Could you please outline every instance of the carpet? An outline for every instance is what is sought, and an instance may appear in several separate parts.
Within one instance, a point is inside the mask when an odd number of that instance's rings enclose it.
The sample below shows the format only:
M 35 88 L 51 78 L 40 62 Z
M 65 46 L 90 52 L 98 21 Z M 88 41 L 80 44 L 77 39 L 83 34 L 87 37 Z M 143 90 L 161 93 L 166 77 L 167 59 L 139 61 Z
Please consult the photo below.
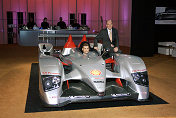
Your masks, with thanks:
M 131 106 L 148 105 L 166 104 L 168 104 L 169 103 L 165 101 L 159 97 L 150 92 L 150 96 L 149 101 L 144 102 L 140 102 L 133 100 L 124 100 L 114 101 L 98 102 L 80 103 L 72 103 L 60 108 L 55 108 L 43 107 L 40 100 L 39 93 L 39 87 L 38 74 L 39 69 L 38 67 L 38 63 L 32 63 L 31 68 L 30 78 L 29 83 L 28 93 L 26 103 L 25 109 L 25 113 L 41 112 L 56 111 L 72 110 L 89 109 L 101 108 L 112 107 L 116 107 Z

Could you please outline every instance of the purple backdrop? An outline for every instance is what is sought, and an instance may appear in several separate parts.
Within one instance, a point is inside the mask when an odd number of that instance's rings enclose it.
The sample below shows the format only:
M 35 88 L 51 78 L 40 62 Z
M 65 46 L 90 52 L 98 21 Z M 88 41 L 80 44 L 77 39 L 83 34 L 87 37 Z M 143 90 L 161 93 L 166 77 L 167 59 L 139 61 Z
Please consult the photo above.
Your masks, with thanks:
M 80 14 L 82 13 L 86 13 L 87 15 L 87 25 L 91 28 L 89 29 L 98 31 L 101 27 L 100 18 L 98 18 L 98 15 L 102 16 L 104 21 L 103 27 L 104 25 L 104 28 L 106 23 L 105 21 L 112 18 L 114 27 L 118 29 L 119 33 L 120 41 L 120 45 L 130 47 L 131 31 L 131 0 L 77 0 L 77 11 L 79 18 L 79 22 L 81 22 L 80 17 L 81 19 Z M 18 25 L 17 22 L 17 12 L 24 12 L 23 16 L 24 18 L 24 22 L 26 25 L 27 19 L 26 21 L 27 15 L 27 7 L 29 12 L 34 12 L 35 14 L 35 19 L 38 26 L 40 26 L 41 23 L 44 17 L 47 17 L 50 24 L 52 24 L 52 0 L 8 0 L 3 0 L 3 17 L 2 19 L 2 8 L 0 7 L 0 44 L 7 44 L 7 26 L 6 17 L 7 19 L 6 12 L 9 11 L 13 11 L 14 25 L 15 23 L 16 27 L 14 27 L 14 32 L 17 33 L 16 29 Z M 62 16 L 67 25 L 69 25 L 69 14 L 72 13 L 76 13 L 76 0 L 53 0 L 53 24 L 56 25 L 58 21 L 60 16 Z M 4 34 L 3 31 L 2 20 L 3 19 L 4 19 Z M 0 5 L 1 7 L 2 5 L 2 0 L 0 0 Z M 5 35 L 4 41 L 3 39 L 3 34 Z M 28 1 L 28 7 L 27 6 L 27 1 Z M 99 7 L 99 3 L 100 5 L 100 10 Z

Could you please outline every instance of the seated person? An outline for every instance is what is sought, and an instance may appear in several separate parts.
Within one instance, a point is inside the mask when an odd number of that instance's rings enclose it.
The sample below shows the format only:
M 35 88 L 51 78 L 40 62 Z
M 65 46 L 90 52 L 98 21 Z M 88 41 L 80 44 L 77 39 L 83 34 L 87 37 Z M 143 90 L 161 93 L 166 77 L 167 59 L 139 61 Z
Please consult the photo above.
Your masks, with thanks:
M 73 27 L 77 29 L 81 28 L 80 27 L 80 25 L 81 24 L 77 23 L 77 19 L 74 19 L 74 23 L 72 24 L 72 28 Z
M 90 48 L 88 43 L 84 43 L 82 49 L 83 55 L 87 55 L 89 52 Z
M 62 29 L 66 29 L 67 27 L 66 28 L 66 24 L 63 20 L 62 22 L 62 17 L 60 17 L 60 21 L 57 23 L 57 27 L 58 26 Z
M 84 55 L 86 55 L 90 53 L 90 51 L 95 53 L 95 54 L 99 55 L 99 52 L 98 54 L 97 50 L 94 49 L 90 47 L 90 46 L 89 42 L 85 41 L 81 43 L 79 49 L 82 53 Z
M 35 23 L 33 18 L 31 17 L 30 16 L 30 20 L 27 24 L 28 29 L 33 29 L 34 25 L 36 25 L 36 23 Z
M 43 20 L 43 22 L 41 24 L 42 29 L 48 29 L 49 27 L 49 22 L 48 24 L 46 16 Z

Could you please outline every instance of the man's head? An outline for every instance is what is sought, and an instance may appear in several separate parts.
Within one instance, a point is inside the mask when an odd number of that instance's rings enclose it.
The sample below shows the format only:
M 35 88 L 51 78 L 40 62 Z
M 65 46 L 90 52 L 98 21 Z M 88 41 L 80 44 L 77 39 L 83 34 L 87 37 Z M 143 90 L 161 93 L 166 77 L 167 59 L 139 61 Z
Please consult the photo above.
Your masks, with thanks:
M 60 17 L 60 21 L 62 21 L 62 17 Z
M 77 19 L 74 19 L 74 23 L 77 23 Z
M 30 22 L 33 22 L 33 18 L 31 16 L 30 18 Z
M 106 26 L 110 31 L 112 29 L 113 23 L 112 25 L 112 20 L 107 20 L 106 22 Z
M 83 54 L 85 54 L 89 53 L 89 45 L 86 43 L 84 43 L 82 47 Z
M 46 22 L 47 22 L 47 18 L 45 17 L 43 21 Z

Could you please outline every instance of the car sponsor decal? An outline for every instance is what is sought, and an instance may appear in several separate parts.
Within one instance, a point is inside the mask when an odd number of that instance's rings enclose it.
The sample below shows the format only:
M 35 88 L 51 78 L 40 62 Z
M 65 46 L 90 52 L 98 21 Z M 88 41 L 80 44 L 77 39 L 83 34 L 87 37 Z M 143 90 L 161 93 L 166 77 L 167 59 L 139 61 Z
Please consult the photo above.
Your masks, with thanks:
M 102 77 L 98 78 L 93 78 L 96 79 L 105 79 Z
M 143 72 L 148 70 L 145 69 L 141 69 L 143 70 L 132 70 L 132 72 Z
M 56 73 L 48 72 L 42 72 L 42 75 L 60 75 L 60 73 Z
M 104 83 L 104 81 L 92 81 L 95 83 Z
M 78 98 L 76 99 L 83 98 L 90 98 L 90 96 L 69 96 L 69 98 L 73 99 Z
M 89 73 L 92 75 L 97 76 L 101 74 L 101 71 L 99 70 L 93 70 Z
M 111 96 L 115 97 L 126 96 L 130 96 L 132 94 L 128 93 L 124 93 L 120 94 L 111 94 Z
M 48 98 L 55 99 L 58 97 L 56 96 L 51 96 Z

